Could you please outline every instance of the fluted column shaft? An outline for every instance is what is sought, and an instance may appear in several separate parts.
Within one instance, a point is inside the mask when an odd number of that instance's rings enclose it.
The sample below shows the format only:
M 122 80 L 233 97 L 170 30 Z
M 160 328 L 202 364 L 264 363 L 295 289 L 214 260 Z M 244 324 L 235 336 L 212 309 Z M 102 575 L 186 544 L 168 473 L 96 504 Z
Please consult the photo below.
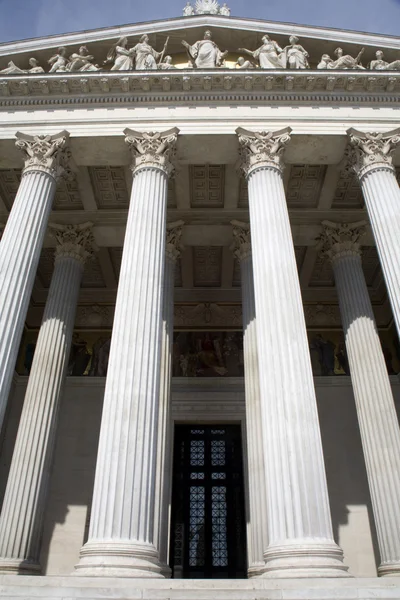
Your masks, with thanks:
M 396 177 L 396 172 L 392 162 L 392 155 L 395 149 L 400 143 L 400 128 L 384 133 L 365 133 L 352 128 L 347 131 L 350 143 L 347 152 L 348 164 L 352 167 L 359 179 L 377 247 L 398 334 L 400 338 L 400 190 Z
M 265 456 L 268 532 L 269 544 L 264 554 L 266 564 L 264 577 L 337 577 L 346 575 L 342 552 L 333 539 L 330 511 L 316 401 L 296 262 L 281 172 L 281 157 L 284 145 L 290 139 L 288 130 L 272 133 L 254 133 L 238 129 L 242 163 L 248 182 L 253 264 L 260 380 L 261 406 Z
M 66 160 L 65 146 L 68 136 L 67 132 L 63 132 L 57 136 L 31 136 L 18 134 L 17 146 L 21 149 L 25 157 L 25 164 L 20 185 L 0 243 L 0 427 L 2 426 L 24 325 L 40 255 L 55 193 L 57 180 L 64 172 L 62 162 Z M 47 158 L 46 153 L 52 153 Z
M 392 391 L 362 267 L 359 245 L 355 240 L 361 229 L 346 225 L 333 229 L 327 223 L 324 235 L 326 253 L 332 262 L 337 290 L 355 400 L 359 423 L 372 503 L 381 558 L 379 575 L 400 575 L 400 431 L 395 409 Z M 354 241 L 345 241 L 339 242 L 332 239 L 331 231 L 336 239 L 350 237 Z
M 56 430 L 58 412 L 62 390 L 70 349 L 78 297 L 86 252 L 82 246 L 80 252 L 65 246 L 57 248 L 55 265 L 27 388 L 0 519 L 0 572 L 35 573 L 40 571 L 39 556 L 44 512 Z
M 157 441 L 161 371 L 160 367 L 166 227 L 166 208 L 169 165 L 167 154 L 176 141 L 176 132 L 163 134 L 142 134 L 127 131 L 127 141 L 133 152 L 133 184 L 122 259 L 115 313 L 101 427 L 88 543 L 81 549 L 81 558 L 76 567 L 78 575 L 161 577 L 158 554 L 154 544 L 154 509 Z
M 167 232 L 163 302 L 162 312 L 163 318 L 161 348 L 161 379 L 159 403 L 159 413 L 155 502 L 155 545 L 159 552 L 160 563 L 165 576 L 169 578 L 171 573 L 168 563 L 169 522 L 169 512 L 171 496 L 172 468 L 172 449 L 173 427 L 171 420 L 171 410 L 170 406 L 171 390 L 172 359 L 174 309 L 174 289 L 176 262 L 180 254 L 181 248 L 180 244 L 183 222 L 167 224 Z
M 251 252 L 250 229 L 246 224 L 232 221 L 235 244 L 235 254 L 240 262 L 241 274 L 242 307 L 243 321 L 243 340 L 246 410 L 246 421 L 248 462 L 249 504 L 250 518 L 247 525 L 248 557 L 248 577 L 261 575 L 265 566 L 263 554 L 267 546 L 267 517 L 264 456 L 259 377 L 257 342 L 257 331 L 255 305 L 253 267 Z

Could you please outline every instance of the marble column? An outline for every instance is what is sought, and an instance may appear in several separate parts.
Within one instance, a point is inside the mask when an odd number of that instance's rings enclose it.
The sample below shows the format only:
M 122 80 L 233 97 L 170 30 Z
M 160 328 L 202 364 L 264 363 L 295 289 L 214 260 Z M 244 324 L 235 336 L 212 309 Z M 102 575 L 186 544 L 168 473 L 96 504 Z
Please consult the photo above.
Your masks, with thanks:
M 290 128 L 274 132 L 252 132 L 239 128 L 237 132 L 239 138 L 240 166 L 248 181 L 255 301 L 257 320 L 257 342 L 259 361 L 261 407 L 266 477 L 268 545 L 264 553 L 265 565 L 264 577 L 341 577 L 348 576 L 341 549 L 334 542 L 315 393 L 299 281 L 282 177 L 284 147 L 290 140 Z
M 319 238 L 320 252 L 332 262 L 339 302 L 357 412 L 381 557 L 381 564 L 378 571 L 380 575 L 400 576 L 400 431 L 389 378 L 369 295 L 362 267 L 360 241 L 365 232 L 365 223 L 342 224 L 323 221 L 323 234 Z
M 126 141 L 132 152 L 133 184 L 120 273 L 101 426 L 88 542 L 83 546 L 75 573 L 79 575 L 142 577 L 162 577 L 158 553 L 154 543 L 154 519 L 156 479 L 156 465 L 161 369 L 162 314 L 165 254 L 167 188 L 178 131 L 174 129 L 161 133 L 140 133 L 126 129 Z
M 70 155 L 67 145 L 69 135 L 65 130 L 59 134 L 50 136 L 32 136 L 20 133 L 16 134 L 17 140 L 16 145 L 22 151 L 24 158 L 24 165 L 21 182 L 8 219 L 1 241 L 0 265 L 0 429 L 2 425 L 22 334 L 40 255 L 56 189 L 57 181 L 61 176 L 69 176 L 68 163 Z
M 249 505 L 250 518 L 247 528 L 248 552 L 248 577 L 257 576 L 264 572 L 265 563 L 262 555 L 267 546 L 267 523 L 264 454 L 261 418 L 261 410 L 257 342 L 257 334 L 254 289 L 253 266 L 251 252 L 251 244 L 250 225 L 233 220 L 234 254 L 240 263 L 243 323 L 243 337 L 246 413 L 246 422 L 248 457 Z
M 167 224 L 165 268 L 164 282 L 162 335 L 161 348 L 161 381 L 159 405 L 158 443 L 156 476 L 155 509 L 154 543 L 159 553 L 159 557 L 164 576 L 170 577 L 171 571 L 168 565 L 168 553 L 170 509 L 172 474 L 172 453 L 173 425 L 171 421 L 170 402 L 170 397 L 172 366 L 173 327 L 174 317 L 174 292 L 176 263 L 182 251 L 181 240 L 184 222 L 179 221 Z
M 82 225 L 50 225 L 56 238 L 55 265 L 43 318 L 37 342 L 23 407 L 0 519 L 0 572 L 31 574 L 40 573 L 39 555 L 43 521 L 60 401 L 70 350 L 80 286 L 85 261 L 91 255 L 93 240 L 90 222 Z
M 363 133 L 352 128 L 347 131 L 350 143 L 346 153 L 348 161 L 348 166 L 354 170 L 360 182 L 379 255 L 399 338 L 400 336 L 400 190 L 396 177 L 396 172 L 392 162 L 392 156 L 394 149 L 400 144 L 400 128 L 384 133 Z

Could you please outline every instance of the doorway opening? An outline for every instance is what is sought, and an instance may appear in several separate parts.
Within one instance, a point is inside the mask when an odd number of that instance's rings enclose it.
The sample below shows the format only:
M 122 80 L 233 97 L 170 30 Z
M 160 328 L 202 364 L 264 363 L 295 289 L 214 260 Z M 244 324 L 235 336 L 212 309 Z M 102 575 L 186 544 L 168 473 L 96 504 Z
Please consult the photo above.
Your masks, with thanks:
M 243 463 L 240 425 L 175 425 L 175 432 L 173 478 L 170 563 L 173 578 L 246 578 L 246 543 Z

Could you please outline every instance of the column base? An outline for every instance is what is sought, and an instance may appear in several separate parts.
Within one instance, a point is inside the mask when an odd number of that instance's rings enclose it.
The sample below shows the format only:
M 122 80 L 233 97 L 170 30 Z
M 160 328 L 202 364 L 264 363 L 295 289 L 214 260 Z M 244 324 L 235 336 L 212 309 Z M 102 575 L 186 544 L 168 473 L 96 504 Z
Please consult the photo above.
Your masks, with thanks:
M 249 567 L 247 571 L 248 578 L 260 577 L 264 574 L 266 566 L 264 562 L 256 562 L 249 566 Z
M 352 577 L 348 572 L 348 568 L 343 564 L 343 552 L 335 543 L 330 540 L 324 541 L 303 540 L 279 545 L 270 545 L 264 554 L 265 564 L 264 571 L 261 576 L 264 578 L 309 578 Z
M 73 575 L 82 576 L 121 577 L 152 578 L 164 578 L 162 571 L 162 567 L 159 562 L 158 553 L 155 547 L 149 544 L 128 543 L 109 541 L 102 542 L 89 542 L 82 547 L 79 562 L 75 567 Z
M 170 567 L 165 563 L 160 563 L 160 567 L 162 576 L 167 579 L 172 577 L 172 571 Z
M 16 558 L 0 558 L 0 574 L 25 575 L 41 575 L 41 565 L 37 562 L 31 560 Z
M 390 562 L 382 563 L 378 568 L 378 576 L 381 577 L 400 577 L 400 561 L 392 561 L 394 562 Z

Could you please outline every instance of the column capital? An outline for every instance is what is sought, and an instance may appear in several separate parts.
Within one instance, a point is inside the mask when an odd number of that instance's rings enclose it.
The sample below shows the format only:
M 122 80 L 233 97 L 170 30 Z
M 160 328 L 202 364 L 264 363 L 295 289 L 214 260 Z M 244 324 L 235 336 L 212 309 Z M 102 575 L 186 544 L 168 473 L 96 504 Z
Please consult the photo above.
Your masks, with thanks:
M 124 131 L 125 137 L 125 141 L 131 150 L 132 158 L 131 168 L 134 175 L 139 169 L 146 168 L 154 168 L 162 170 L 169 176 L 173 173 L 174 169 L 173 161 L 176 151 L 176 145 L 179 129 L 173 128 L 163 132 L 140 132 L 126 128 Z
M 71 178 L 72 174 L 71 164 L 71 153 L 68 145 L 69 133 L 65 130 L 55 135 L 32 135 L 16 132 L 16 147 L 22 151 L 24 159 L 24 165 L 23 174 L 32 171 L 41 171 L 48 174 L 57 180 L 62 177 L 67 178 Z
M 50 223 L 49 227 L 51 231 L 51 235 L 56 239 L 57 245 L 55 251 L 55 261 L 68 257 L 77 260 L 83 268 L 87 260 L 92 257 L 96 247 L 93 234 L 93 223 L 88 222 L 76 225 L 69 224 L 65 225 Z
M 361 257 L 361 240 L 366 233 L 366 221 L 361 221 L 353 223 L 337 223 L 325 220 L 321 222 L 322 229 L 322 233 L 317 239 L 319 252 L 320 256 L 328 258 L 332 263 L 338 259 L 350 256 L 357 256 Z
M 284 164 L 282 159 L 285 146 L 289 143 L 292 129 L 288 127 L 274 132 L 270 131 L 253 132 L 240 127 L 235 130 L 239 141 L 239 158 L 238 165 L 239 171 L 243 173 L 246 178 L 256 169 L 265 168 L 274 168 L 282 173 L 284 168 Z
M 181 252 L 183 248 L 181 241 L 183 231 L 184 221 L 180 220 L 175 222 L 167 223 L 166 230 L 166 255 L 168 259 L 175 263 L 180 256 Z
M 235 256 L 241 262 L 251 256 L 251 240 L 250 223 L 245 223 L 237 220 L 233 220 L 230 222 L 233 228 L 233 237 L 234 241 L 231 248 Z
M 400 128 L 394 129 L 384 133 L 380 132 L 362 132 L 353 128 L 347 129 L 347 134 L 350 142 L 346 152 L 347 165 L 353 169 L 360 180 L 361 178 L 369 172 L 375 169 L 385 169 L 393 171 L 392 156 L 394 150 L 400 142 Z

